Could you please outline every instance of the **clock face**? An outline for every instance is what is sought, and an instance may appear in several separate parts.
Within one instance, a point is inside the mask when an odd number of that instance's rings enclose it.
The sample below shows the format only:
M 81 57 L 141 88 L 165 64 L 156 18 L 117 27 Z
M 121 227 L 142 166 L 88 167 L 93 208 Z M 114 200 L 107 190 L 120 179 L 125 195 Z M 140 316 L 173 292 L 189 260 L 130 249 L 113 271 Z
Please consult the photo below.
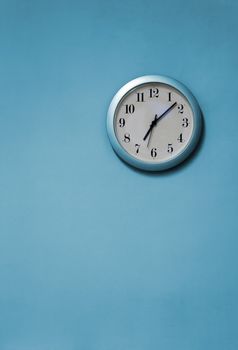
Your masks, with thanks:
M 139 168 L 147 170 L 163 170 L 177 164 L 185 158 L 192 150 L 197 142 L 200 131 L 201 121 L 200 110 L 194 98 L 183 85 L 162 77 L 153 78 L 150 76 L 148 77 L 139 78 L 128 84 L 122 89 L 113 104 L 113 112 L 109 108 L 109 120 L 113 123 L 111 124 L 114 141 L 118 144 L 114 148 L 121 157 L 129 163 Z M 194 142 L 194 134 L 197 138 Z
M 149 83 L 138 87 L 128 93 L 121 101 L 116 111 L 114 126 L 117 138 L 122 147 L 131 155 L 141 160 L 158 162 L 167 160 L 173 158 L 184 149 L 188 143 L 191 137 L 193 129 L 193 112 L 187 100 L 179 91 L 172 87 L 161 83 Z

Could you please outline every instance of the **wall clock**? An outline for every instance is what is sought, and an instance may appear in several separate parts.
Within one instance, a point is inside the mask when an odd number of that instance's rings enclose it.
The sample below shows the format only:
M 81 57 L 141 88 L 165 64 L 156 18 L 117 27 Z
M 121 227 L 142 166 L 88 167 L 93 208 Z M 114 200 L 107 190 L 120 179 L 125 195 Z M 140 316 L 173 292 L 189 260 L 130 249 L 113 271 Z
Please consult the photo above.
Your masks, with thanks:
M 179 82 L 169 77 L 155 75 L 139 77 L 131 81 L 125 85 L 117 92 L 112 101 L 109 108 L 107 118 L 107 129 L 109 138 L 112 146 L 115 151 L 124 161 L 137 168 L 149 171 L 158 171 L 168 169 L 177 165 L 186 159 L 191 153 L 197 145 L 201 133 L 202 121 L 202 116 L 200 108 L 197 101 L 189 89 Z

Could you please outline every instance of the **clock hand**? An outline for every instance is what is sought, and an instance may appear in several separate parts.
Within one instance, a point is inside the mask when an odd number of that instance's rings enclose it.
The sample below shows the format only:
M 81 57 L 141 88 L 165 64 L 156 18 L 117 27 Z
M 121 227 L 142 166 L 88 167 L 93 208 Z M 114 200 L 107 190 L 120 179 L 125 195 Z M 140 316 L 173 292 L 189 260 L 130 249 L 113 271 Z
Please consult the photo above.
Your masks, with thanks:
M 149 146 L 152 134 L 152 130 L 151 128 L 149 135 L 147 145 L 147 149 Z M 155 122 L 158 117 L 157 114 L 156 114 L 154 119 L 152 123 Z
M 158 117 L 156 114 L 155 117 L 150 126 L 148 130 L 143 139 L 145 141 L 150 133 L 151 133 L 152 130 L 156 124 L 156 121 Z
M 153 129 L 157 124 L 160 119 L 161 119 L 173 109 L 177 104 L 177 102 L 176 102 L 171 106 L 164 112 L 158 117 L 156 114 L 155 117 L 150 126 L 148 130 L 143 139 L 145 141 Z
M 149 147 L 150 142 L 152 134 L 153 134 L 153 130 L 152 129 L 148 138 L 147 147 Z

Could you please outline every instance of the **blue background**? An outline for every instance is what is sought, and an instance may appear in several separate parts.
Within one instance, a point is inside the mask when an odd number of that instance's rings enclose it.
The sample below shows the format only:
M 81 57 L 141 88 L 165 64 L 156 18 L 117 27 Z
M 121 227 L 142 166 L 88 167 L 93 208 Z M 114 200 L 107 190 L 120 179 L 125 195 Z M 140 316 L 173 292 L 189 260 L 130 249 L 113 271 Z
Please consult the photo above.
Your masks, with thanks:
M 238 117 L 237 113 L 238 49 L 238 3 L 234 0 L 128 1 L 18 0 L 0 0 L 0 346 L 1 350 L 51 350 L 55 349 L 116 350 L 175 350 L 234 350 L 238 349 L 237 214 L 237 137 Z M 114 94 L 123 84 L 136 77 L 148 74 L 164 74 L 180 80 L 191 89 L 199 101 L 205 117 L 205 133 L 199 150 L 192 159 L 173 171 L 152 175 L 133 170 L 115 156 L 108 141 L 105 126 L 107 109 Z

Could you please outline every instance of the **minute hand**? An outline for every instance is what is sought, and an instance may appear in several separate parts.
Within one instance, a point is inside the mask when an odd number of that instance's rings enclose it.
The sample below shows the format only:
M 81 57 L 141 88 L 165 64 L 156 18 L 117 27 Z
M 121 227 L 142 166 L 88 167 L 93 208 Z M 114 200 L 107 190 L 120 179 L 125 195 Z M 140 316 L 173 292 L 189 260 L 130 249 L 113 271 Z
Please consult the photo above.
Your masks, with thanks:
M 166 111 L 162 113 L 159 117 L 156 115 L 154 120 L 152 122 L 148 130 L 143 139 L 145 141 L 151 132 L 153 128 L 157 125 L 157 122 L 161 119 L 174 108 L 177 104 L 177 102 L 174 103 L 174 104 L 169 107 Z

